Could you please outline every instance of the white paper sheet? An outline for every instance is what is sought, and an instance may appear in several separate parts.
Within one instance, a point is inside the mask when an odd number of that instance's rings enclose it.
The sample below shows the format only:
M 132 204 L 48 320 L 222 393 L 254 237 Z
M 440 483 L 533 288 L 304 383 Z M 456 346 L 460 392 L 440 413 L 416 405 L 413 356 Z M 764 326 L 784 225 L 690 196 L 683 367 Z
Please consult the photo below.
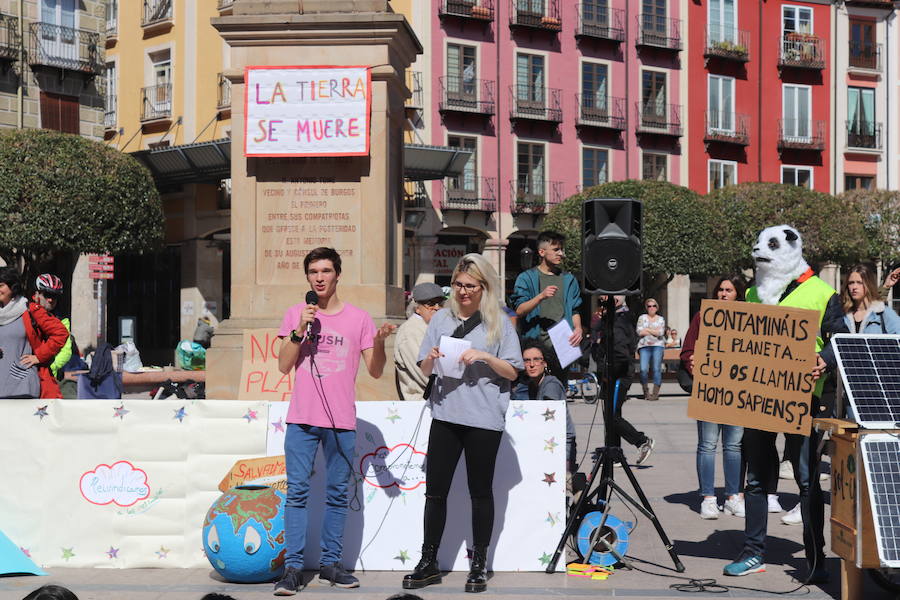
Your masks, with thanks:
M 439 358 L 440 371 L 442 376 L 457 379 L 461 379 L 465 368 L 464 364 L 460 362 L 460 357 L 462 353 L 471 348 L 471 342 L 468 340 L 445 336 L 441 336 L 440 340 L 439 349 L 444 356 Z
M 563 319 L 547 331 L 549 335 L 561 367 L 565 368 L 573 362 L 579 359 L 582 354 L 580 347 L 571 345 L 569 341 L 573 331 L 567 321 Z

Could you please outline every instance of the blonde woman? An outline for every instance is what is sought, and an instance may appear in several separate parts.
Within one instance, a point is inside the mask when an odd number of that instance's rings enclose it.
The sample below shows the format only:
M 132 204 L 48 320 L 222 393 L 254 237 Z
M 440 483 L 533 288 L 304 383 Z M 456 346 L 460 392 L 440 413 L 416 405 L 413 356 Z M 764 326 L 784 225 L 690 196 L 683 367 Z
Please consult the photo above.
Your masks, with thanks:
M 637 346 L 640 359 L 640 375 L 642 388 L 645 399 L 653 401 L 658 400 L 661 383 L 661 370 L 663 358 L 665 339 L 665 319 L 658 314 L 659 306 L 656 300 L 648 297 L 644 304 L 646 312 L 639 317 L 636 328 L 639 338 Z M 653 369 L 653 389 L 648 388 L 649 371 Z
M 420 368 L 427 377 L 437 370 L 434 363 L 442 356 L 440 345 L 442 336 L 463 338 L 472 344 L 459 358 L 464 368 L 461 380 L 437 373 L 429 397 L 432 413 L 426 472 L 427 487 L 424 514 L 424 536 L 421 560 L 412 572 L 403 578 L 404 589 L 418 589 L 441 581 L 442 576 L 436 559 L 446 520 L 448 493 L 460 455 L 464 453 L 472 506 L 473 552 L 470 571 L 465 587 L 466 592 L 480 592 L 486 589 L 486 557 L 494 523 L 493 477 L 496 458 L 505 424 L 505 417 L 510 397 L 511 386 L 523 364 L 518 337 L 509 320 L 501 309 L 500 280 L 491 264 L 481 254 L 466 254 L 453 271 L 449 306 L 437 312 L 430 321 L 419 354 Z

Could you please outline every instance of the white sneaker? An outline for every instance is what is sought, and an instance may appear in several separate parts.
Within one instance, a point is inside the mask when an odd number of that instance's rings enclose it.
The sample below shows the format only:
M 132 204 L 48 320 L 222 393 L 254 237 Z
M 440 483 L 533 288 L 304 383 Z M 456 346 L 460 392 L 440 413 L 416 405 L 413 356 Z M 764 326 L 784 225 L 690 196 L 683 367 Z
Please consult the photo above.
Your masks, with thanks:
M 745 507 L 743 498 L 738 495 L 733 495 L 726 499 L 724 506 L 724 511 L 726 514 L 730 514 L 737 517 L 745 517 Z
M 700 514 L 701 519 L 719 519 L 719 509 L 715 497 L 705 497 L 701 503 Z
M 767 494 L 768 508 L 768 513 L 779 513 L 784 511 L 783 507 L 780 504 L 777 494 Z
M 781 518 L 782 523 L 786 525 L 793 525 L 802 524 L 802 520 L 801 507 L 799 502 L 797 505 Z
M 779 466 L 779 478 L 782 479 L 793 480 L 794 476 L 792 464 L 789 460 L 783 460 Z

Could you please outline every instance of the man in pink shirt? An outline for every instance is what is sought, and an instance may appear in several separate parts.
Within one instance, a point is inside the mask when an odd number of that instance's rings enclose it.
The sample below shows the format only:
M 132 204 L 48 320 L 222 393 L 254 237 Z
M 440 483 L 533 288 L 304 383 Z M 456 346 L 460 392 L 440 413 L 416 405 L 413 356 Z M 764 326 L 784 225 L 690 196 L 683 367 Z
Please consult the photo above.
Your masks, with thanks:
M 296 372 L 287 419 L 285 450 L 288 487 L 285 506 L 286 568 L 282 579 L 275 584 L 274 595 L 295 595 L 302 585 L 303 556 L 308 521 L 307 502 L 310 478 L 319 444 L 323 446 L 326 465 L 326 506 L 321 532 L 320 581 L 339 587 L 354 588 L 359 586 L 358 580 L 341 565 L 343 534 L 356 433 L 355 381 L 361 356 L 371 377 L 380 378 L 386 361 L 384 340 L 396 327 L 387 323 L 377 330 L 368 312 L 340 300 L 336 291 L 341 271 L 341 256 L 332 248 L 315 248 L 304 258 L 306 278 L 317 298 L 317 303 L 299 303 L 286 310 L 278 336 L 283 340 L 279 356 L 279 369 L 285 375 L 295 368 Z

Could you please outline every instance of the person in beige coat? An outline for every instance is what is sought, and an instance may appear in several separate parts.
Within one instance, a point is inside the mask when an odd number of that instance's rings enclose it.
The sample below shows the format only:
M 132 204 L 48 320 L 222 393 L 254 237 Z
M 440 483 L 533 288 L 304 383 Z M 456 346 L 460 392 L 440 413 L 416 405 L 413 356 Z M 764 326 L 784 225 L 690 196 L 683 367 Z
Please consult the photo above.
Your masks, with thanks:
M 431 282 L 424 282 L 414 287 L 410 306 L 407 311 L 408 319 L 398 328 L 395 338 L 394 354 L 396 381 L 399 398 L 403 400 L 421 400 L 429 378 L 424 375 L 417 365 L 418 354 L 429 322 L 434 314 L 443 307 L 445 298 L 441 287 Z

